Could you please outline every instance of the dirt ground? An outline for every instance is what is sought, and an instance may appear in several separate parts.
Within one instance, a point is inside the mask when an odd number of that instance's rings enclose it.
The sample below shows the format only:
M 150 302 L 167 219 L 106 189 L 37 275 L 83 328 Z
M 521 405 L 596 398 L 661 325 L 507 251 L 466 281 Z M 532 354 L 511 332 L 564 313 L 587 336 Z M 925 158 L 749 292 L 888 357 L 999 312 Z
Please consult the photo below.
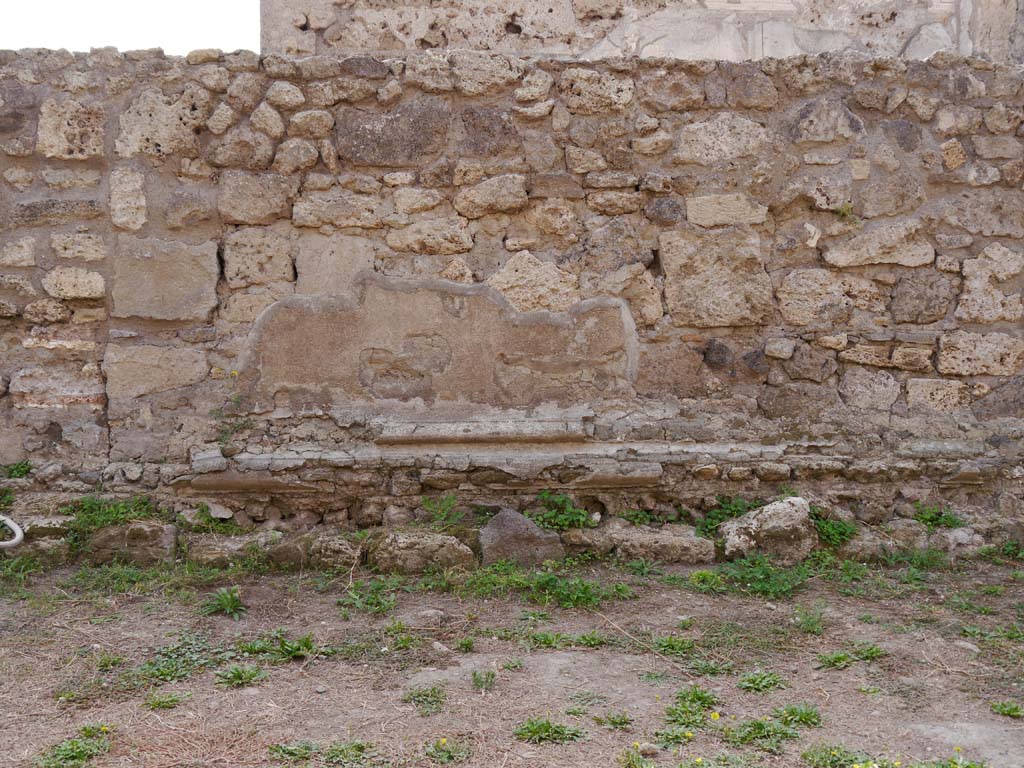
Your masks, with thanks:
M 372 757 L 345 765 L 431 766 L 439 763 L 424 752 L 434 742 L 469 747 L 464 767 L 517 768 L 615 766 L 634 745 L 654 744 L 676 692 L 696 682 L 719 699 L 689 743 L 650 751 L 647 765 L 803 766 L 801 753 L 817 743 L 836 744 L 904 763 L 954 757 L 996 768 L 1024 767 L 1024 721 L 993 713 L 993 701 L 1024 702 L 1024 579 L 1020 564 L 979 563 L 921 573 L 879 568 L 855 583 L 815 579 L 790 599 L 772 601 L 735 593 L 703 594 L 688 587 L 687 569 L 662 567 L 642 576 L 614 564 L 580 566 L 579 574 L 606 583 L 627 582 L 635 598 L 605 601 L 595 611 L 536 605 L 514 595 L 481 600 L 450 592 L 398 589 L 396 606 L 383 614 L 338 607 L 353 581 L 370 575 L 231 575 L 217 583 L 97 584 L 97 569 L 67 569 L 34 577 L 25 591 L 11 590 L 0 601 L 0 702 L 4 735 L 0 766 L 31 766 L 36 757 L 89 723 L 109 726 L 110 751 L 91 759 L 90 766 L 184 767 L 322 765 L 319 757 L 288 757 L 272 744 L 373 742 Z M 823 723 L 781 743 L 778 755 L 723 739 L 723 730 L 796 702 L 815 705 Z M 251 639 L 280 628 L 291 638 L 311 633 L 319 645 L 335 648 L 333 655 L 286 662 L 226 655 L 241 637 Z M 139 683 L 131 674 L 185 633 L 200 638 L 199 666 L 183 679 L 157 686 Z M 512 734 L 529 717 L 584 729 L 582 741 L 528 744 Z M 237 585 L 248 612 L 239 620 L 201 614 L 206 595 L 223 584 Z M 851 649 L 864 642 L 878 645 L 886 655 L 839 669 L 822 668 L 818 655 Z M 216 677 L 233 663 L 254 664 L 268 675 L 250 686 L 230 688 Z M 447 693 L 437 712 L 425 715 L 404 699 L 410 690 L 438 685 Z M 602 647 L 536 647 L 546 633 L 600 634 Z M 744 674 L 757 670 L 778 672 L 786 687 L 759 694 L 737 687 Z M 174 709 L 150 709 L 145 702 L 172 692 L 183 697 Z M 492 691 L 474 690 L 472 672 L 495 672 Z M 674 656 L 658 640 L 667 636 L 694 641 Z M 722 675 L 701 674 L 693 668 L 697 659 L 726 668 Z M 627 712 L 630 722 L 617 728 L 594 719 Z

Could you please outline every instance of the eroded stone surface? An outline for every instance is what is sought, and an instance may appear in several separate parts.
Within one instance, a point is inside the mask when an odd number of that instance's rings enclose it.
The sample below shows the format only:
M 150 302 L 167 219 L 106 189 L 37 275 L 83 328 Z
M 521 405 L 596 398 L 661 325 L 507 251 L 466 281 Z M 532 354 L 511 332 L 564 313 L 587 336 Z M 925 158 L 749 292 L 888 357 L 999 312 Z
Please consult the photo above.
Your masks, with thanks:
M 561 270 L 554 264 L 542 262 L 527 251 L 522 251 L 511 258 L 504 267 L 489 278 L 487 282 L 504 296 L 513 307 L 520 311 L 546 310 L 564 311 L 580 300 L 577 278 Z
M 457 401 L 522 405 L 548 401 L 563 402 L 587 395 L 599 380 L 606 393 L 625 387 L 633 364 L 633 339 L 624 324 L 620 305 L 576 305 L 565 315 L 547 318 L 519 317 L 483 287 L 455 288 L 450 282 L 430 287 L 390 287 L 387 281 L 364 278 L 360 299 L 352 301 L 314 297 L 295 297 L 279 302 L 261 316 L 251 351 L 251 365 L 257 389 L 262 392 L 327 393 L 338 402 L 388 400 Z
M 216 285 L 219 273 L 216 244 L 211 242 L 194 246 L 179 242 L 123 235 L 119 237 L 112 290 L 114 317 L 137 317 L 161 320 L 205 320 L 213 308 L 217 306 Z
M 209 369 L 204 351 L 145 345 L 131 345 L 111 344 L 106 347 L 102 368 L 106 378 L 107 395 L 111 398 L 132 398 L 196 384 L 205 378 Z
M 781 566 L 792 565 L 801 561 L 817 546 L 818 538 L 814 524 L 810 516 L 810 506 L 807 500 L 799 497 L 791 497 L 749 512 L 741 517 L 726 521 L 719 526 L 719 532 L 724 541 L 725 555 L 730 558 L 742 557 L 757 551 L 768 555 Z

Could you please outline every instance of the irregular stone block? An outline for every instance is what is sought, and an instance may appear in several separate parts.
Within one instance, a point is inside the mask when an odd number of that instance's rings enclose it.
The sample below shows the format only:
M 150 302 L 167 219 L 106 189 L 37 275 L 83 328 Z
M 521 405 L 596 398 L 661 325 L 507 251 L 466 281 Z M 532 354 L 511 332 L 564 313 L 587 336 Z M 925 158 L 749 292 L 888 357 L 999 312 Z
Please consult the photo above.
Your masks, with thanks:
M 473 237 L 467 226 L 467 220 L 459 216 L 453 216 L 415 222 L 401 229 L 391 229 L 386 236 L 387 245 L 397 251 L 441 255 L 452 255 L 470 251 L 473 247 Z
M 13 204 L 9 213 L 0 206 L 0 230 L 19 227 L 38 228 L 73 223 L 79 223 L 105 215 L 105 208 L 96 200 L 66 200 L 46 199 L 31 202 Z
M 674 564 L 707 564 L 715 562 L 715 546 L 713 541 L 696 535 L 695 529 L 691 526 L 675 525 L 666 525 L 659 529 L 654 529 L 635 526 L 621 527 L 611 534 L 617 556 L 625 560 L 641 558 L 659 562 Z
M 908 219 L 875 227 L 855 236 L 846 242 L 830 246 L 826 250 L 824 255 L 826 262 L 841 268 L 874 264 L 896 264 L 909 267 L 923 266 L 932 263 L 935 258 L 934 246 L 919 234 L 925 224 L 919 219 Z
M 503 268 L 489 278 L 487 284 L 499 291 L 517 310 L 525 312 L 539 310 L 564 311 L 580 300 L 577 277 L 559 269 L 555 264 L 542 262 L 527 251 L 521 251 L 512 257 Z
M 219 275 L 219 267 L 216 243 L 210 242 L 198 245 L 158 239 L 142 239 L 127 235 L 119 236 L 112 291 L 114 317 L 137 317 L 160 320 L 191 321 L 205 321 L 211 310 L 217 306 L 216 285 Z
M 525 177 L 519 174 L 506 174 L 482 181 L 474 186 L 462 189 L 456 196 L 453 202 L 455 209 L 464 216 L 471 219 L 479 218 L 485 215 L 493 213 L 517 211 L 525 206 L 528 200 L 525 184 Z
M 52 98 L 43 102 L 40 113 L 38 127 L 37 150 L 46 157 L 70 160 L 79 160 L 98 156 L 103 153 L 105 111 L 102 105 L 84 105 L 74 100 L 58 101 Z
M 295 226 L 318 228 L 327 224 L 340 227 L 379 228 L 382 224 L 381 216 L 378 210 L 378 199 L 373 196 L 353 193 L 341 188 L 334 188 L 324 191 L 304 192 L 295 202 L 292 212 L 292 219 Z
M 843 324 L 848 320 L 854 308 L 875 312 L 883 311 L 885 307 L 884 296 L 873 282 L 864 278 L 837 274 L 825 269 L 795 269 L 785 276 L 777 292 L 780 311 L 786 323 L 797 326 L 807 325 L 829 327 Z
M 848 367 L 840 380 L 838 392 L 848 406 L 860 409 L 888 411 L 898 398 L 901 391 L 901 385 L 892 375 L 884 371 L 873 371 L 859 367 Z
M 296 294 L 350 296 L 356 291 L 355 278 L 361 271 L 373 272 L 376 253 L 375 241 L 362 237 L 343 235 L 326 236 L 311 232 L 301 234 L 297 246 L 296 269 L 297 275 Z
M 35 238 L 25 237 L 0 247 L 0 267 L 31 267 L 36 265 L 35 250 Z
M 916 323 L 923 324 L 935 322 L 945 317 L 955 294 L 952 281 L 932 271 L 916 271 L 910 275 L 901 278 L 895 288 L 891 305 L 894 320 L 898 323 Z
M 532 566 L 539 565 L 548 560 L 561 561 L 565 556 L 565 550 L 557 533 L 543 530 L 532 520 L 512 509 L 502 509 L 480 530 L 480 543 L 483 566 L 502 561 L 514 562 L 522 566 Z
M 686 125 L 680 130 L 677 148 L 672 161 L 681 164 L 715 165 L 740 158 L 759 154 L 767 148 L 769 141 L 767 130 L 759 124 L 731 112 L 723 112 L 707 120 Z
M 1008 237 L 1016 239 L 1024 239 L 1024 195 L 1021 191 L 1009 189 L 974 189 L 963 191 L 957 196 L 938 201 L 936 205 L 944 221 L 953 226 L 959 227 L 973 234 L 988 237 Z
M 840 99 L 833 97 L 823 97 L 803 105 L 798 111 L 792 133 L 794 141 L 798 143 L 810 142 L 823 143 L 830 143 L 839 138 L 854 138 L 864 133 L 864 122 L 848 109 Z
M 48 365 L 44 368 L 37 367 L 18 370 L 11 377 L 7 392 L 15 408 L 62 408 L 84 404 L 99 409 L 105 401 L 104 383 L 97 366 L 91 363 L 80 367 Z
M 445 401 L 510 406 L 544 402 L 569 402 L 626 391 L 635 366 L 635 338 L 624 305 L 609 299 L 590 299 L 559 315 L 521 315 L 510 308 L 491 288 L 436 281 L 392 281 L 374 274 L 360 277 L 356 299 L 295 296 L 280 301 L 263 312 L 253 337 L 249 366 L 255 376 L 254 385 L 260 393 L 292 392 L 294 397 L 329 397 L 338 402 L 364 402 L 399 400 Z
M 907 384 L 907 402 L 910 409 L 930 410 L 948 413 L 956 411 L 969 405 L 971 399 L 969 386 L 964 382 L 939 379 L 908 379 Z
M 772 308 L 772 287 L 762 259 L 760 237 L 744 227 L 706 232 L 675 230 L 662 233 L 660 237 L 660 255 L 665 275 L 665 293 L 668 310 L 676 326 L 715 327 L 758 324 L 766 321 Z
M 457 568 L 472 569 L 477 566 L 476 557 L 471 549 L 453 536 L 419 531 L 414 532 L 389 532 L 382 540 L 371 547 L 369 555 L 371 563 L 378 569 L 386 573 L 419 574 L 431 569 Z
M 137 520 L 125 524 L 103 528 L 93 533 L 86 546 L 86 558 L 93 564 L 103 564 L 117 561 L 146 566 L 173 561 L 176 553 L 177 531 L 175 525 L 152 520 Z
M 964 331 L 955 331 L 941 335 L 939 344 L 938 369 L 940 373 L 961 376 L 992 375 L 1010 376 L 1018 372 L 1024 364 L 1024 340 L 1002 333 L 981 334 Z
M 568 110 L 575 114 L 590 115 L 623 110 L 633 99 L 635 88 L 633 81 L 628 78 L 619 78 L 607 73 L 578 67 L 570 67 L 563 72 L 559 81 L 559 87 Z
M 117 168 L 110 173 L 110 214 L 112 222 L 119 228 L 136 231 L 142 228 L 147 219 L 147 208 L 145 192 L 145 176 L 140 172 L 126 168 Z
M 42 286 L 47 293 L 56 298 L 63 299 L 97 299 L 105 297 L 105 282 L 103 277 L 98 273 L 74 267 L 58 267 L 49 271 L 42 279 Z
M 218 211 L 226 223 L 235 223 L 256 225 L 273 223 L 277 219 L 290 217 L 291 209 L 291 198 L 297 193 L 298 179 L 274 174 L 258 174 L 235 171 L 222 173 L 219 186 Z
M 733 194 L 720 194 L 688 197 L 686 201 L 686 214 L 688 222 L 703 227 L 714 227 L 726 225 L 759 224 L 765 221 L 768 208 L 755 202 L 743 194 L 735 193 Z
M 204 126 L 211 104 L 211 97 L 207 91 L 194 84 L 187 84 L 180 96 L 168 96 L 153 88 L 145 89 L 119 117 L 120 133 L 114 146 L 119 157 L 132 157 L 139 154 L 146 154 L 158 157 L 173 155 L 196 157 L 199 153 L 198 130 Z
M 209 146 L 209 162 L 215 166 L 257 171 L 269 168 L 274 158 L 275 147 L 272 139 L 246 125 L 233 128 Z
M 342 159 L 357 165 L 392 167 L 423 166 L 445 146 L 451 111 L 443 100 L 432 97 L 422 97 L 401 104 L 386 114 L 374 114 L 358 109 L 343 107 L 336 114 L 335 137 L 339 155 Z
M 106 259 L 106 247 L 102 238 L 98 235 L 86 234 L 53 234 L 50 239 L 51 247 L 56 255 L 60 258 L 72 260 L 80 260 L 88 262 Z
M 242 228 L 228 235 L 224 247 L 224 275 L 230 287 L 239 288 L 253 285 L 293 281 L 295 277 L 292 242 L 290 238 L 271 229 L 259 228 Z
M 468 96 L 477 96 L 499 90 L 517 81 L 525 72 L 525 62 L 521 59 L 505 55 L 474 51 L 457 51 L 452 54 L 450 59 L 456 90 Z
M 810 506 L 807 500 L 799 497 L 792 497 L 765 506 L 723 523 L 719 527 L 719 532 L 724 541 L 724 550 L 727 558 L 743 557 L 756 552 L 767 554 L 779 565 L 788 566 L 797 564 L 809 555 L 818 544 L 818 535 L 810 514 Z
M 132 345 L 109 344 L 106 348 L 102 366 L 107 381 L 106 390 L 109 398 L 132 398 L 192 385 L 205 379 L 209 371 L 205 352 L 193 349 L 144 345 Z
M 282 543 L 284 536 L 280 531 L 259 531 L 246 534 L 230 536 L 215 534 L 186 534 L 183 538 L 183 549 L 189 562 L 211 567 L 228 568 L 255 553 L 266 553 L 272 548 Z
M 955 313 L 956 318 L 970 322 L 990 323 L 1002 321 L 1018 321 L 1024 318 L 1024 304 L 1019 293 L 1005 293 L 997 287 L 997 283 L 1008 280 L 1024 271 L 1024 255 L 992 242 L 977 258 L 965 260 L 962 264 L 964 285 Z

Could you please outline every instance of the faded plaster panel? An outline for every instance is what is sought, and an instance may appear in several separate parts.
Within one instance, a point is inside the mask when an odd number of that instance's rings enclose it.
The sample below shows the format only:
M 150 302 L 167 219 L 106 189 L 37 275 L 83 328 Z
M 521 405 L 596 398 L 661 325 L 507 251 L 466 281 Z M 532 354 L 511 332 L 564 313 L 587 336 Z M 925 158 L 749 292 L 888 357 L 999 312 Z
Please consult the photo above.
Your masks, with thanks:
M 278 303 L 263 313 L 252 337 L 248 372 L 257 394 L 265 398 L 283 394 L 327 404 L 397 401 L 456 402 L 516 407 L 551 402 L 567 404 L 630 393 L 635 360 L 635 329 L 625 304 L 612 298 L 584 301 L 566 313 L 518 313 L 494 291 L 484 286 L 464 287 L 438 281 L 401 281 L 364 275 L 357 299 L 293 296 Z

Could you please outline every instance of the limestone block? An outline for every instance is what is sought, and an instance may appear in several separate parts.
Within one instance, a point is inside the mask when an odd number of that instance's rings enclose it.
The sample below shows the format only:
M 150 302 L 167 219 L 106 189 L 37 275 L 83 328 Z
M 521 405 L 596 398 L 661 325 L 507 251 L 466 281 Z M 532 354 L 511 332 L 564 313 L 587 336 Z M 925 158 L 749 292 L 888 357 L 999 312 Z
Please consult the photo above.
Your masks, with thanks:
M 418 574 L 432 568 L 456 568 L 471 569 L 477 566 L 477 560 L 471 549 L 454 537 L 447 535 L 417 531 L 413 533 L 393 532 L 386 535 L 384 539 L 372 546 L 370 550 L 370 560 L 376 568 L 385 573 Z
M 525 207 L 528 201 L 525 183 L 525 176 L 518 174 L 506 174 L 488 179 L 470 187 L 462 189 L 456 196 L 453 202 L 455 209 L 464 216 L 473 219 L 492 213 L 513 212 Z
M 410 54 L 406 61 L 405 82 L 422 90 L 429 93 L 441 93 L 453 90 L 453 86 L 451 69 L 448 59 L 442 52 L 434 51 Z
M 742 224 L 757 224 L 765 222 L 768 208 L 757 203 L 742 193 L 722 194 L 695 196 L 688 197 L 686 201 L 687 221 L 700 227 L 711 227 Z
M 86 546 L 86 556 L 91 564 L 102 564 L 117 561 L 129 562 L 136 565 L 145 566 L 174 561 L 176 549 L 177 531 L 175 525 L 153 520 L 136 520 L 125 524 L 101 528 L 92 535 Z
M 456 89 L 463 94 L 469 96 L 477 96 L 493 92 L 510 85 L 519 80 L 525 70 L 525 62 L 519 58 L 503 55 L 473 51 L 459 51 L 452 53 L 450 61 Z
M 44 367 L 34 367 L 19 369 L 12 374 L 8 388 L 8 394 L 15 408 L 46 409 L 65 408 L 77 405 L 86 405 L 98 410 L 105 403 L 105 388 L 99 369 L 95 364 L 90 363 L 83 366 L 63 365 L 48 365 Z
M 1024 339 L 1001 333 L 978 334 L 965 331 L 955 331 L 941 335 L 939 344 L 938 369 L 940 373 L 961 376 L 990 375 L 1010 376 L 1018 372 L 1024 364 Z
M 891 307 L 893 318 L 897 323 L 930 323 L 938 321 L 945 317 L 955 295 L 955 289 L 952 281 L 940 274 L 932 271 L 915 270 L 912 274 L 900 278 L 893 292 Z
M 425 254 L 450 255 L 471 251 L 473 244 L 473 237 L 468 228 L 468 221 L 460 216 L 454 216 L 417 221 L 401 229 L 391 229 L 386 236 L 387 245 L 397 251 Z
M 521 251 L 513 256 L 503 267 L 486 281 L 488 285 L 498 290 L 517 310 L 525 312 L 539 310 L 563 311 L 580 300 L 577 278 L 570 273 L 562 271 L 554 264 L 542 262 L 528 251 Z
M 705 88 L 701 79 L 689 73 L 677 70 L 657 69 L 643 74 L 638 82 L 640 103 L 646 108 L 659 112 L 694 109 L 703 106 L 705 99 Z
M 334 125 L 334 117 L 328 112 L 324 110 L 307 110 L 294 114 L 288 123 L 288 132 L 289 136 L 314 139 L 325 138 L 329 135 Z
M 279 112 L 272 107 L 268 103 L 263 102 L 254 110 L 250 118 L 250 123 L 252 127 L 273 139 L 281 139 L 285 134 L 286 129 L 284 121 Z
M 48 324 L 64 322 L 70 318 L 71 312 L 65 305 L 52 299 L 41 299 L 24 306 L 23 315 L 27 321 L 38 324 Z
M 565 556 L 565 551 L 556 532 L 543 530 L 529 518 L 512 509 L 503 509 L 487 522 L 480 532 L 480 541 L 482 561 L 485 566 L 501 561 L 511 561 L 523 566 L 537 566 L 548 560 L 562 560 Z
M 268 104 L 281 109 L 288 110 L 292 110 L 302 106 L 305 102 L 305 97 L 301 89 L 292 83 L 285 81 L 275 81 L 268 89 L 265 97 Z
M 759 124 L 731 112 L 723 112 L 707 120 L 687 125 L 680 130 L 677 146 L 673 161 L 678 164 L 716 165 L 741 158 L 760 154 L 766 150 L 769 142 L 767 130 Z
M 256 225 L 273 223 L 277 219 L 289 217 L 291 210 L 291 200 L 297 191 L 298 180 L 294 178 L 275 174 L 257 174 L 234 171 L 222 173 L 219 187 L 218 210 L 225 222 Z
M 197 131 L 204 126 L 211 106 L 211 95 L 198 85 L 188 84 L 178 96 L 169 96 L 154 88 L 145 89 L 119 117 L 120 133 L 115 144 L 117 155 L 126 158 L 141 154 L 163 157 L 174 154 L 189 157 L 198 157 L 199 147 Z
M 799 108 L 792 131 L 794 139 L 797 143 L 830 143 L 840 139 L 851 139 L 864 134 L 864 122 L 847 108 L 841 99 L 833 97 L 823 97 L 807 103 Z
M 818 544 L 818 536 L 810 514 L 810 506 L 807 500 L 800 497 L 791 497 L 767 505 L 721 524 L 719 530 L 724 542 L 725 555 L 729 558 L 743 557 L 758 552 L 768 555 L 779 565 L 788 566 L 798 563 L 808 556 Z
M 323 191 L 303 192 L 294 204 L 292 215 L 293 223 L 299 227 L 321 227 L 328 224 L 341 227 L 379 228 L 382 224 L 381 215 L 378 210 L 378 200 L 375 196 L 356 194 L 338 187 Z
M 272 229 L 258 228 L 242 228 L 226 236 L 224 250 L 224 276 L 230 288 L 239 288 L 252 285 L 293 281 L 295 277 L 291 238 Z
M 205 352 L 195 349 L 141 345 L 108 344 L 104 355 L 102 369 L 106 377 L 107 396 L 112 399 L 137 397 L 193 385 L 205 379 L 209 370 Z
M 145 174 L 123 166 L 112 171 L 110 175 L 110 216 L 114 225 L 122 229 L 137 231 L 147 222 L 147 206 L 145 192 Z
M 274 172 L 286 175 L 311 168 L 316 165 L 321 153 L 315 144 L 305 139 L 289 139 L 281 144 L 277 149 L 272 167 Z
M 1020 274 L 1024 269 L 1024 255 L 997 243 L 992 243 L 982 251 L 977 258 L 965 260 L 962 264 L 964 286 L 955 313 L 956 318 L 970 322 L 990 323 L 1002 321 L 1020 321 L 1024 316 L 1024 307 L 1020 293 L 1005 293 L 996 285 Z
M 422 189 L 410 187 L 402 187 L 395 190 L 393 197 L 396 212 L 404 214 L 413 214 L 433 209 L 441 203 L 444 199 L 440 192 L 432 189 Z
M 36 239 L 31 237 L 25 237 L 18 240 L 10 242 L 0 247 L 0 267 L 31 267 L 36 265 L 35 249 Z
M 637 559 L 641 558 L 666 563 L 695 565 L 713 563 L 715 559 L 715 543 L 709 539 L 697 536 L 692 526 L 676 525 L 666 525 L 659 529 L 636 526 L 625 526 L 615 530 L 611 535 L 617 555 L 624 560 Z
M 79 160 L 98 156 L 103 153 L 105 111 L 102 105 L 84 105 L 74 100 L 58 101 L 52 98 L 43 102 L 40 112 L 38 127 L 37 150 L 46 157 L 70 160 Z
M 1024 192 L 1008 189 L 973 189 L 961 192 L 954 197 L 940 201 L 939 210 L 944 221 L 952 226 L 959 227 L 974 235 L 982 235 L 986 237 L 1008 237 L 1016 239 L 1024 239 Z
M 91 234 L 52 234 L 50 240 L 51 247 L 58 258 L 90 262 L 105 260 L 107 253 L 106 246 L 102 236 Z
M 221 137 L 211 143 L 208 152 L 208 160 L 212 166 L 258 171 L 268 169 L 274 159 L 275 149 L 274 141 L 269 137 L 253 129 L 248 125 L 240 125 L 231 129 Z
M 665 296 L 669 313 L 676 326 L 717 327 L 739 325 L 755 325 L 768 320 L 772 307 L 772 285 L 764 266 L 759 235 L 748 229 L 738 227 L 706 232 L 679 230 L 663 232 L 660 237 L 660 254 L 665 276 Z
M 785 276 L 777 292 L 780 312 L 787 323 L 795 326 L 816 325 L 830 327 L 843 324 L 849 317 L 854 308 L 875 312 L 883 311 L 885 307 L 884 297 L 872 281 L 859 277 L 840 275 L 825 269 L 794 269 Z
M 216 286 L 219 274 L 216 242 L 211 242 L 195 245 L 180 242 L 123 235 L 119 237 L 112 291 L 114 317 L 136 317 L 160 320 L 191 321 L 204 321 L 217 305 Z
M 296 294 L 350 296 L 355 291 L 355 278 L 361 271 L 373 272 L 376 253 L 375 242 L 367 238 L 345 235 L 324 236 L 318 233 L 308 232 L 301 235 L 297 244 L 296 270 L 297 274 Z
M 435 97 L 420 97 L 400 104 L 389 112 L 378 114 L 347 107 L 340 108 L 336 114 L 335 140 L 340 158 L 357 165 L 392 167 L 424 167 L 446 144 L 451 111 L 445 101 Z
M 58 267 L 49 271 L 42 279 L 42 284 L 45 291 L 52 296 L 59 299 L 99 299 L 105 297 L 105 282 L 103 276 L 98 273 L 75 267 Z
M 886 223 L 867 230 L 842 243 L 829 246 L 825 252 L 825 259 L 828 263 L 841 268 L 874 264 L 896 264 L 909 267 L 923 266 L 932 263 L 935 258 L 934 246 L 920 235 L 925 223 L 919 219 L 907 219 L 892 223 Z
M 591 115 L 622 110 L 633 100 L 635 89 L 633 81 L 628 78 L 620 78 L 605 72 L 577 67 L 570 67 L 563 72 L 559 80 L 559 87 L 568 110 L 574 114 Z
M 885 371 L 875 371 L 859 367 L 848 367 L 839 382 L 839 393 L 847 405 L 854 408 L 873 410 L 889 410 L 901 393 L 901 385 L 893 376 Z
M 965 407 L 971 403 L 970 388 L 965 382 L 939 379 L 908 379 L 907 384 L 907 402 L 910 409 L 930 410 L 949 413 Z

